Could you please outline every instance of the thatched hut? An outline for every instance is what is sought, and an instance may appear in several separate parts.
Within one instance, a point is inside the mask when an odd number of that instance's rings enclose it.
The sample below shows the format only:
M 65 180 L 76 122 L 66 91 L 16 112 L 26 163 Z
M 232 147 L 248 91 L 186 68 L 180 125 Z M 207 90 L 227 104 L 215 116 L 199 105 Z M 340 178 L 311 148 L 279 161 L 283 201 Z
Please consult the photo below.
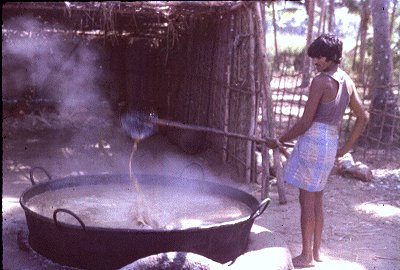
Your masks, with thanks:
M 87 47 L 102 47 L 102 52 L 100 68 L 104 74 L 109 74 L 106 79 L 100 77 L 104 91 L 116 112 L 122 105 L 145 110 L 155 110 L 160 117 L 192 125 L 198 125 L 241 134 L 251 137 L 258 136 L 273 137 L 272 121 L 268 121 L 272 113 L 265 50 L 264 7 L 262 2 L 222 1 L 157 1 L 155 2 L 7 2 L 2 9 L 3 22 L 15 20 L 21 16 L 34 18 L 41 22 L 41 31 L 33 33 L 28 29 L 14 28 L 12 23 L 3 23 L 3 44 L 13 35 L 18 35 L 22 38 L 44 39 L 57 36 L 62 40 L 64 55 L 50 72 L 54 73 L 73 53 L 75 48 L 84 41 Z M 255 180 L 257 176 L 256 163 L 256 141 L 208 133 L 206 137 L 208 145 L 220 155 L 222 160 L 234 164 L 247 183 Z M 10 95 L 12 86 L 6 79 L 14 70 L 8 66 L 3 73 L 3 95 Z M 268 155 L 264 148 L 264 179 L 268 178 Z M 40 82 L 48 84 L 55 79 L 47 77 Z M 256 134 L 257 126 L 261 125 L 262 134 Z M 7 58 L 3 50 L 3 60 Z

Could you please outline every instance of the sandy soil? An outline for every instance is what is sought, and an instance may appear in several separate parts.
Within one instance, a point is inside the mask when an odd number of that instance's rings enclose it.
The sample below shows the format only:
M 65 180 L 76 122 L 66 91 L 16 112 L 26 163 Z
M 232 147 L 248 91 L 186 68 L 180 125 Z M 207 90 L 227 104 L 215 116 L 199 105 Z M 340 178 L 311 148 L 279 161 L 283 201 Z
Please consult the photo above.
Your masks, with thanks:
M 54 116 L 31 116 L 17 118 L 7 118 L 3 120 L 3 189 L 2 196 L 3 234 L 3 269 L 71 269 L 51 262 L 31 250 L 23 251 L 17 242 L 18 233 L 27 233 L 27 227 L 23 211 L 19 204 L 19 198 L 24 190 L 30 187 L 29 170 L 35 166 L 43 166 L 55 179 L 72 175 L 106 173 L 128 173 L 128 161 L 131 149 L 131 141 L 118 126 L 117 122 L 86 116 L 78 121 L 60 119 Z M 400 166 L 393 162 L 379 162 L 375 160 L 367 163 L 373 170 L 374 180 L 370 183 L 366 183 L 332 173 L 325 194 L 325 204 L 326 214 L 322 248 L 327 258 L 325 262 L 317 264 L 316 269 L 378 269 L 387 270 L 400 269 Z M 212 180 L 230 184 L 247 191 L 259 198 L 259 186 L 255 183 L 248 185 L 241 184 L 235 170 L 219 162 L 219 158 L 209 151 L 196 155 L 186 155 L 177 147 L 169 143 L 167 139 L 160 135 L 156 135 L 140 143 L 134 160 L 136 172 L 162 172 L 168 175 L 199 178 L 204 176 L 207 180 Z M 271 197 L 273 201 L 264 214 L 255 222 L 280 235 L 289 247 L 293 255 L 297 255 L 301 248 L 301 237 L 299 224 L 300 214 L 297 200 L 298 190 L 286 185 L 287 205 L 279 205 L 276 185 L 272 187 Z

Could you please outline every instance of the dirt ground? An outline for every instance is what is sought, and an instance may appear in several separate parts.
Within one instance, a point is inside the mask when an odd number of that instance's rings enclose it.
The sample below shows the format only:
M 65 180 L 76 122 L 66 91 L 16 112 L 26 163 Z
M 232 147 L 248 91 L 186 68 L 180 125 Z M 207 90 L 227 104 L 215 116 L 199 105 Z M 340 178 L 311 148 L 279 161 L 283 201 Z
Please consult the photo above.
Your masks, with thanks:
M 127 173 L 129 156 L 131 152 L 131 142 L 119 126 L 117 120 L 112 118 L 99 118 L 95 115 L 74 118 L 62 119 L 54 115 L 25 115 L 24 117 L 3 119 L 3 190 L 2 194 L 3 238 L 3 269 L 71 269 L 51 262 L 31 250 L 23 251 L 17 242 L 18 233 L 27 233 L 27 227 L 23 211 L 19 204 L 19 198 L 24 190 L 30 187 L 29 170 L 35 166 L 43 166 L 54 179 L 74 175 L 108 173 Z M 335 171 L 331 174 L 324 197 L 326 213 L 322 249 L 327 261 L 317 264 L 316 269 L 371 269 L 387 270 L 400 269 L 400 163 L 359 160 L 356 155 L 357 160 L 365 162 L 373 169 L 374 178 L 371 184 L 340 176 Z M 161 135 L 155 135 L 139 144 L 134 160 L 134 170 L 139 173 L 164 173 L 169 175 L 198 178 L 204 174 L 205 179 L 230 184 L 247 191 L 259 198 L 259 187 L 256 183 L 247 185 L 241 184 L 234 169 L 220 163 L 218 158 L 210 151 L 195 155 L 187 155 Z M 279 206 L 276 186 L 272 186 L 272 203 L 266 211 L 256 222 L 281 236 L 288 246 L 293 256 L 298 254 L 301 248 L 300 215 L 297 198 L 298 190 L 290 186 L 286 186 L 287 204 Z

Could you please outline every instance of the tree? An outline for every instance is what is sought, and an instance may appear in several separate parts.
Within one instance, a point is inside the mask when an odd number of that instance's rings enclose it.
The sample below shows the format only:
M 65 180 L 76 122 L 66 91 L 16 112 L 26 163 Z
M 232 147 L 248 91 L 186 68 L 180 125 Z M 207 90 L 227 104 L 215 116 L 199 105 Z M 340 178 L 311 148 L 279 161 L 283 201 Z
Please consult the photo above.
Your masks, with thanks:
M 370 0 L 363 0 L 359 1 L 351 0 L 346 0 L 344 3 L 351 13 L 357 13 L 360 17 L 360 22 L 356 45 L 354 52 L 354 56 L 352 68 L 353 71 L 357 71 L 358 75 L 358 78 L 361 83 L 365 83 L 365 59 L 367 48 L 367 36 L 369 23 L 371 15 L 370 6 Z M 359 61 L 358 65 L 356 65 L 356 60 L 358 44 L 360 38 Z
M 371 15 L 370 2 L 370 0 L 362 0 L 360 14 L 361 19 L 360 22 L 360 31 L 359 29 L 360 37 L 360 60 L 359 62 L 357 71 L 358 75 L 358 79 L 363 83 L 365 82 L 365 55 L 367 51 L 367 40 L 368 26 Z
M 321 33 L 325 33 L 325 29 L 326 13 L 326 1 L 324 0 L 320 0 L 320 6 L 321 8 L 319 20 L 318 31 L 317 35 L 318 37 Z
M 395 17 L 396 11 L 398 0 L 394 0 L 393 5 L 393 6 L 390 22 L 390 34 L 392 38 L 392 36 L 394 27 Z
M 370 0 L 343 0 L 343 4 L 347 7 L 350 13 L 357 14 L 357 16 L 360 16 L 360 22 L 357 36 L 356 45 L 354 49 L 354 54 L 353 59 L 352 70 L 357 72 L 357 78 L 362 84 L 366 83 L 365 75 L 367 72 L 365 68 L 365 63 L 367 51 L 367 38 L 368 30 L 370 23 L 371 12 L 370 7 Z M 358 56 L 360 61 L 356 62 L 357 56 Z
M 359 78 L 362 83 L 364 83 L 365 79 L 364 74 L 365 69 L 364 68 L 365 57 L 367 48 L 367 37 L 368 27 L 370 15 L 370 10 L 369 8 L 370 0 L 363 0 L 362 3 L 361 13 L 360 32 L 360 59 L 358 73 L 360 77 Z
M 332 33 L 331 32 L 333 31 L 335 18 L 335 10 L 334 6 L 335 0 L 329 0 L 329 8 L 328 25 L 328 32 Z
M 393 63 L 390 45 L 389 7 L 389 0 L 371 0 L 371 10 L 373 26 L 373 64 L 372 93 L 373 97 L 370 109 L 371 115 L 369 126 L 370 135 L 371 135 L 381 142 L 385 141 L 389 143 L 393 140 L 392 134 L 396 125 L 395 121 L 399 121 L 394 117 L 393 117 L 398 109 L 396 102 L 396 97 L 391 88 Z
M 306 0 L 305 3 L 306 8 L 308 16 L 308 27 L 307 31 L 306 48 L 310 46 L 312 40 L 313 32 L 314 18 L 315 0 Z M 302 80 L 301 87 L 306 87 L 309 85 L 311 77 L 310 70 L 310 60 L 306 53 L 307 49 L 306 49 L 305 49 L 303 57 L 303 75 Z
M 279 66 L 278 61 L 279 55 L 278 49 L 277 36 L 277 29 L 276 14 L 274 2 L 272 2 L 272 18 L 273 24 L 274 42 L 275 53 L 274 62 L 274 66 L 278 64 L 278 66 L 275 67 L 278 67 Z

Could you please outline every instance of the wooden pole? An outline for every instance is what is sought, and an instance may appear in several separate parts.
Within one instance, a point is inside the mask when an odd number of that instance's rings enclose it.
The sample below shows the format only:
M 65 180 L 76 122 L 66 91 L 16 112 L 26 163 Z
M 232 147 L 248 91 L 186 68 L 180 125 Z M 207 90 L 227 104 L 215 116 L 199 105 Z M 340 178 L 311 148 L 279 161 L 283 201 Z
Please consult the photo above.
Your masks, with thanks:
M 269 136 L 273 138 L 275 137 L 273 108 L 272 99 L 272 95 L 270 87 L 269 82 L 266 77 L 268 76 L 269 72 L 266 60 L 266 52 L 264 43 L 265 35 L 264 27 L 262 23 L 261 6 L 259 2 L 255 2 L 256 26 L 256 32 L 258 39 L 258 47 L 259 51 L 258 53 L 259 59 L 260 75 L 260 79 L 262 82 L 262 87 L 264 95 L 264 102 L 263 106 L 266 107 L 268 120 L 267 125 L 267 129 Z M 279 200 L 280 204 L 286 204 L 287 202 L 282 175 L 282 165 L 280 157 L 280 153 L 279 149 L 274 149 L 273 152 L 274 166 L 277 173 L 277 179 Z M 269 177 L 269 173 L 267 171 L 268 175 L 264 175 L 263 178 Z M 268 178 L 267 180 L 266 180 L 268 185 Z
M 268 147 L 272 147 L 274 144 L 274 139 L 270 138 L 259 138 L 254 136 L 246 135 L 224 131 L 219 129 L 201 126 L 195 125 L 190 125 L 177 122 L 158 118 L 153 118 L 149 117 L 146 121 L 147 122 L 155 124 L 162 126 L 172 127 L 177 128 L 190 130 L 204 132 L 210 132 L 216 134 L 232 137 L 239 138 L 265 144 Z M 293 147 L 293 144 L 285 143 L 284 146 L 289 147 Z
M 274 67 L 278 67 L 276 66 L 279 56 L 278 46 L 277 37 L 277 30 L 276 15 L 275 6 L 273 0 L 272 2 L 272 18 L 273 24 L 274 42 L 275 53 L 274 60 Z
M 228 50 L 228 62 L 226 68 L 226 86 L 224 90 L 224 99 L 225 103 L 223 119 L 223 128 L 225 132 L 227 132 L 229 128 L 229 120 L 230 102 L 231 88 L 230 90 L 231 80 L 232 63 L 233 53 L 233 49 L 234 31 L 231 31 L 227 38 Z M 222 158 L 223 162 L 227 162 L 228 158 L 228 138 L 226 135 L 223 139 L 223 153 Z M 230 29 L 233 29 L 234 25 L 234 16 L 231 16 L 229 22 Z
M 322 33 L 324 33 L 324 25 L 326 9 L 326 0 L 321 0 L 321 8 L 319 20 L 317 36 L 318 36 Z
M 250 108 L 250 112 L 251 118 L 248 120 L 250 121 L 249 126 L 249 135 L 252 136 L 256 133 L 255 132 L 257 121 L 258 108 L 256 105 L 256 82 L 255 77 L 256 67 L 255 69 L 256 62 L 255 49 L 256 51 L 255 29 L 254 20 L 253 22 L 254 16 L 254 10 L 249 8 L 247 13 L 249 21 L 249 32 L 250 36 L 249 45 L 249 74 L 251 94 Z M 248 183 L 251 182 L 251 168 L 252 162 L 255 157 L 253 154 L 253 149 L 254 144 L 252 141 L 248 141 L 246 148 L 246 179 Z

